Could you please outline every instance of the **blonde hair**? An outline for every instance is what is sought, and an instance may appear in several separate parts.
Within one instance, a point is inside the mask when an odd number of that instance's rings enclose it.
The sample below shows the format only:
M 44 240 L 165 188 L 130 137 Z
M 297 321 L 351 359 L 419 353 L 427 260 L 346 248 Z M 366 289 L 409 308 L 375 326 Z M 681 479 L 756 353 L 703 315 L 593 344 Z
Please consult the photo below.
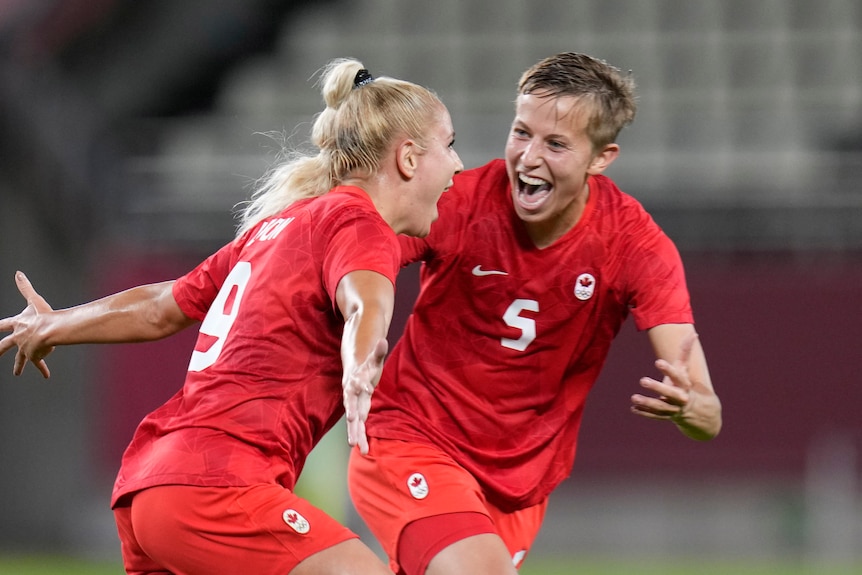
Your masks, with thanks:
M 311 132 L 311 143 L 319 150 L 313 155 L 287 152 L 288 159 L 270 170 L 260 181 L 250 200 L 239 211 L 238 236 L 259 222 L 278 213 L 297 200 L 323 195 L 350 175 L 373 175 L 378 171 L 382 160 L 394 138 L 402 135 L 416 140 L 420 146 L 425 145 L 425 133 L 443 104 L 432 91 L 413 83 L 384 76 L 358 83 L 356 74 L 365 68 L 360 61 L 349 57 L 330 61 L 322 70 L 319 82 L 326 108 L 315 117 Z

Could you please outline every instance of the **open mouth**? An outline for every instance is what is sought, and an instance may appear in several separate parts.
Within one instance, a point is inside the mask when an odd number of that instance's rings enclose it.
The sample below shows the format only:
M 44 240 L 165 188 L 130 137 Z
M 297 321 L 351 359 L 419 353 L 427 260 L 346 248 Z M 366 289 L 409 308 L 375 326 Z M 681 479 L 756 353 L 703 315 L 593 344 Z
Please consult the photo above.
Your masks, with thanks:
M 519 203 L 526 209 L 535 209 L 542 205 L 549 196 L 552 190 L 552 185 L 543 179 L 527 176 L 523 174 L 518 174 L 518 183 L 517 198 Z

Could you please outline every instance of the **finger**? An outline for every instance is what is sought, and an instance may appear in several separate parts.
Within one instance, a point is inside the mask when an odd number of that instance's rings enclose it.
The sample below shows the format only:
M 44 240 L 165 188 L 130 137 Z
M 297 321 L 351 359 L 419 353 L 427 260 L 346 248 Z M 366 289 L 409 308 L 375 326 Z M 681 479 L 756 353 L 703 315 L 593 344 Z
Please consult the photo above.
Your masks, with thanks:
M 351 447 L 358 446 L 362 454 L 364 455 L 368 453 L 368 443 L 364 423 L 360 418 L 356 420 L 348 423 L 347 429 L 348 433 L 348 445 Z
M 348 421 L 347 424 L 347 435 L 348 443 L 351 447 L 356 445 L 354 427 L 354 422 Z
M 688 365 L 683 363 L 671 364 L 665 360 L 660 359 L 655 362 L 655 367 L 665 375 L 667 383 L 672 383 L 675 387 L 685 390 L 691 389 L 692 384 L 688 377 Z
M 671 398 L 656 398 L 637 394 L 633 394 L 631 398 L 632 405 L 640 410 L 646 411 L 663 416 L 673 416 L 678 414 L 685 406 L 685 402 L 681 400 L 671 400 Z
M 355 396 L 348 393 L 345 389 L 344 396 L 344 400 L 343 400 L 345 411 L 345 417 L 348 423 L 349 424 L 357 419 L 358 415 L 357 402 Z
M 629 408 L 631 412 L 636 414 L 650 419 L 663 420 L 669 419 L 669 417 L 664 415 L 660 415 L 642 407 L 642 406 L 633 405 Z
M 16 376 L 20 376 L 27 362 L 27 359 L 24 353 L 19 349 L 16 354 L 14 363 L 13 368 L 13 374 Z
M 51 306 L 47 303 L 45 299 L 36 292 L 30 281 L 23 272 L 19 271 L 15 275 L 15 280 L 19 291 L 28 303 L 29 305 L 33 305 L 36 310 L 40 312 L 52 310 Z
M 672 416 L 668 415 L 659 414 L 640 408 L 637 406 L 631 406 L 630 411 L 635 414 L 639 416 L 654 420 L 663 421 L 667 421 L 672 419 Z
M 25 299 L 29 300 L 32 296 L 36 295 L 35 289 L 33 288 L 32 284 L 25 274 L 21 271 L 16 271 L 14 280 L 19 291 Z
M 50 378 L 50 371 L 44 359 L 43 360 L 39 360 L 34 363 L 37 368 L 43 376 L 46 379 Z
M 12 335 L 9 335 L 0 340 L 0 357 L 7 351 L 12 348 L 15 344 L 12 338 Z
M 354 434 L 354 439 L 355 445 L 359 445 L 358 446 L 362 455 L 367 455 L 369 450 L 368 442 L 367 437 L 365 430 L 364 422 L 360 421 Z
M 663 401 L 671 403 L 674 405 L 681 405 L 687 402 L 688 398 L 688 389 L 679 383 L 669 383 L 660 381 L 647 377 L 640 378 L 640 384 L 643 388 L 653 392 L 657 395 L 661 397 Z

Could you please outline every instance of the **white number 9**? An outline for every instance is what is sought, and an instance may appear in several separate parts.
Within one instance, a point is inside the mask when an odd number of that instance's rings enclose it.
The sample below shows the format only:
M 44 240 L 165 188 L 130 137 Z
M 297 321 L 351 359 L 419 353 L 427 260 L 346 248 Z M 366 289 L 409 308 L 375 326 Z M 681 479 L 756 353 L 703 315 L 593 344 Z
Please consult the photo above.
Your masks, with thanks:
M 193 371 L 201 371 L 214 364 L 218 359 L 230 330 L 238 314 L 240 304 L 251 275 L 251 263 L 241 261 L 231 270 L 203 321 L 200 330 L 201 334 L 216 338 L 215 342 L 205 351 L 193 351 L 188 370 Z

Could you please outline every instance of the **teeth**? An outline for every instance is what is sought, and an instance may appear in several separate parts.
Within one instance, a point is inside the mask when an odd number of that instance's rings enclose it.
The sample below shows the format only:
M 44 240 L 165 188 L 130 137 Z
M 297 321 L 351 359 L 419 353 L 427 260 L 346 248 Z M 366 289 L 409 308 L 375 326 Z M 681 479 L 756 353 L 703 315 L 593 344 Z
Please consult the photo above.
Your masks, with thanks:
M 530 177 L 523 174 L 519 174 L 519 179 L 523 182 L 529 185 L 534 186 L 540 186 L 546 183 L 546 181 L 542 179 L 538 178 Z

